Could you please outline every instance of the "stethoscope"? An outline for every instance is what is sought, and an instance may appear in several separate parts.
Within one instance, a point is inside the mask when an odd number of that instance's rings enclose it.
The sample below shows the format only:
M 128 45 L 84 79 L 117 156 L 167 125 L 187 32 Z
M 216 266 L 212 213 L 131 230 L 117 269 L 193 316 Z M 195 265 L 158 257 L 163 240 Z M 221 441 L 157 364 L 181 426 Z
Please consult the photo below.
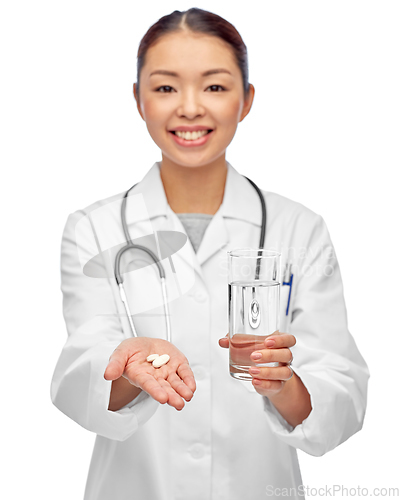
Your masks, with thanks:
M 116 256 L 114 273 L 119 289 L 120 296 L 125 308 L 129 323 L 134 337 L 138 337 L 132 318 L 123 283 L 123 278 L 120 272 L 120 263 L 122 255 L 127 251 L 131 249 L 138 249 L 144 251 L 151 257 L 158 268 L 160 277 L 164 307 L 164 312 L 166 320 L 167 341 L 171 342 L 171 328 L 169 316 L 167 291 L 166 286 L 165 271 L 163 266 L 154 253 L 147 247 L 133 243 L 131 239 L 126 221 L 126 211 L 127 199 L 129 192 L 138 184 L 136 183 L 124 195 L 121 206 L 121 220 L 124 233 L 127 244 L 119 250 Z M 263 250 L 266 231 L 267 218 L 267 214 L 265 201 L 260 189 L 253 181 L 244 176 L 249 181 L 256 191 L 261 201 L 262 215 L 262 219 L 259 248 Z M 255 279 L 259 279 L 259 274 L 261 262 L 261 257 L 256 265 L 256 274 Z

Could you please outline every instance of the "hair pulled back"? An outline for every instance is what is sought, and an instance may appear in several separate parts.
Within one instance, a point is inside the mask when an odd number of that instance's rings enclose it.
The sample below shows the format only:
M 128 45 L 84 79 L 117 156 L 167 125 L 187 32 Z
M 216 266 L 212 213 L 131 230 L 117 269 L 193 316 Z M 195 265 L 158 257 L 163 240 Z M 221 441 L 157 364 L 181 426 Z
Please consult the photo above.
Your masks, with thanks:
M 139 97 L 139 85 L 141 70 L 145 63 L 145 59 L 148 49 L 156 43 L 162 36 L 185 29 L 189 29 L 190 31 L 218 37 L 228 43 L 232 48 L 239 68 L 241 72 L 245 97 L 247 97 L 249 92 L 248 71 L 248 63 L 247 48 L 242 39 L 239 33 L 233 25 L 221 17 L 211 12 L 197 8 L 192 8 L 185 11 L 174 10 L 171 14 L 163 16 L 154 24 L 149 29 L 142 39 L 139 45 L 137 57 L 137 83 L 136 81 L 137 94 Z

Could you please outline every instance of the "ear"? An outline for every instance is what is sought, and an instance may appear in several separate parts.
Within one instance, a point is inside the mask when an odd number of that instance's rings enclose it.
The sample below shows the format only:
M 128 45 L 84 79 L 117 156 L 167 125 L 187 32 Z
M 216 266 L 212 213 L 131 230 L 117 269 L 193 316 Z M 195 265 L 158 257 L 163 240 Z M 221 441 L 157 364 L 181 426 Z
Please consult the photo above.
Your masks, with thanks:
M 140 103 L 139 96 L 138 96 L 136 83 L 134 83 L 133 86 L 133 91 L 134 97 L 136 101 L 138 111 L 142 119 L 144 120 L 144 119 L 141 108 Z
M 255 89 L 253 85 L 249 83 L 249 91 L 244 104 L 239 122 L 240 122 L 246 117 L 250 110 L 251 109 L 254 98 L 255 93 Z

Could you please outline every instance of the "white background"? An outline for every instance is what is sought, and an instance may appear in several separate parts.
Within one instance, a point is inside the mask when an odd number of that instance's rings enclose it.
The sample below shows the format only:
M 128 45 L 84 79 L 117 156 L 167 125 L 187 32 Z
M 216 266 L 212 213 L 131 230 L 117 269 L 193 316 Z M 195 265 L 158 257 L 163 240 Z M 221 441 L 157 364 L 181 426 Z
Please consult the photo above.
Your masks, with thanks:
M 61 309 L 59 258 L 61 236 L 68 214 L 95 201 L 123 191 L 142 178 L 155 161 L 162 159 L 135 107 L 131 86 L 136 79 L 136 50 L 148 27 L 167 13 L 196 6 L 218 13 L 236 26 L 249 49 L 250 80 L 257 89 L 252 111 L 241 124 L 226 156 L 239 172 L 251 178 L 263 189 L 276 192 L 300 202 L 325 217 L 341 266 L 350 329 L 371 370 L 368 409 L 363 430 L 332 452 L 318 459 L 299 452 L 304 484 L 313 487 L 338 484 L 347 487 L 399 487 L 397 459 L 391 458 L 398 448 L 399 298 L 399 196 L 400 78 L 400 6 L 398 1 L 246 1 L 152 2 L 70 0 L 66 2 L 38 0 L 3 2 L 0 13 L 1 84 L 2 244 L 2 340 L 2 454 L 7 460 L 7 471 L 2 481 L 2 490 L 10 489 L 7 498 L 82 499 L 95 436 L 62 414 L 50 402 L 50 379 L 67 335 Z

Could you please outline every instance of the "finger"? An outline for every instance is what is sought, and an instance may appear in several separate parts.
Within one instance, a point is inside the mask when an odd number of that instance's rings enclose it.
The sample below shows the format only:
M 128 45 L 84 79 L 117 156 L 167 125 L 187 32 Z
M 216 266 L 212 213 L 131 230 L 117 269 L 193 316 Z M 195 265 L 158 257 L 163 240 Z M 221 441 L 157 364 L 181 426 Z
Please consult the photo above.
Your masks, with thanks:
M 252 381 L 254 387 L 259 394 L 266 396 L 278 393 L 281 391 L 284 385 L 284 382 L 280 381 L 266 380 L 262 380 L 255 377 Z
M 291 350 L 287 348 L 274 349 L 270 348 L 271 349 L 264 349 L 253 352 L 250 357 L 253 361 L 257 363 L 261 363 L 278 362 L 288 364 L 292 360 L 293 356 Z
M 265 339 L 264 344 L 266 348 L 272 348 L 276 349 L 293 347 L 296 343 L 296 338 L 290 334 L 283 333 L 279 334 L 276 334 L 269 336 Z
M 178 394 L 182 397 L 187 401 L 191 400 L 193 396 L 193 392 L 192 391 L 182 379 L 175 373 L 171 373 L 167 379 L 171 386 L 175 391 Z
M 150 395 L 154 399 L 160 403 L 164 404 L 168 402 L 169 396 L 165 388 L 161 385 L 159 380 L 156 380 L 150 373 L 142 372 L 135 376 L 134 385 L 139 387 Z
M 193 394 L 196 390 L 196 384 L 194 376 L 192 371 L 188 363 L 183 363 L 177 368 L 177 373 L 179 376 L 187 386 L 192 392 Z
M 257 379 L 270 380 L 275 380 L 286 381 L 290 379 L 292 375 L 292 370 L 289 366 L 285 365 L 286 366 L 270 367 L 249 367 L 249 373 Z
M 121 377 L 125 369 L 126 363 L 128 358 L 127 351 L 118 348 L 110 355 L 109 362 L 105 370 L 104 375 L 105 380 L 115 380 L 120 377 Z
M 183 399 L 179 396 L 171 386 L 167 380 L 163 379 L 159 379 L 160 386 L 164 389 L 168 396 L 167 404 L 175 408 L 179 411 L 183 409 L 185 405 L 185 403 Z
M 227 335 L 223 338 L 219 339 L 219 345 L 224 348 L 229 348 L 229 334 L 225 334 Z

